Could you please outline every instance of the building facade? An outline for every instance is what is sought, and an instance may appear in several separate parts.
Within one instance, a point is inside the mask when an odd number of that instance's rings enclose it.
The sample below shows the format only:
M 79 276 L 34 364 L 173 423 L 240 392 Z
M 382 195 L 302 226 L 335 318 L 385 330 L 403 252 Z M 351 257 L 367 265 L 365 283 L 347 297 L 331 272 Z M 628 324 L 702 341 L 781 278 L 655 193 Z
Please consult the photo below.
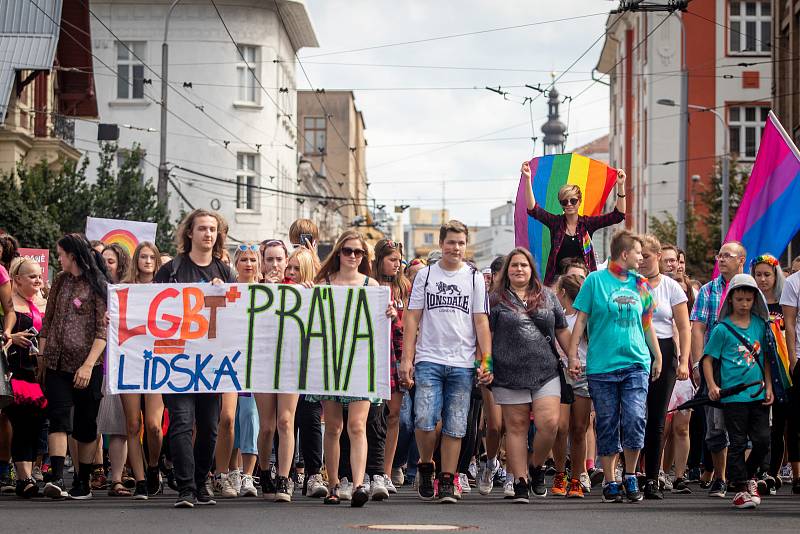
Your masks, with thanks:
M 439 250 L 439 234 L 442 224 L 450 220 L 449 210 L 443 209 L 409 208 L 409 223 L 404 226 L 404 243 L 407 250 L 406 259 L 421 258 L 426 258 L 431 251 Z M 464 258 L 472 260 L 476 258 L 476 246 L 480 227 L 468 227 L 469 235 L 466 251 Z
M 685 30 L 689 115 L 687 201 L 700 212 L 704 209 L 698 195 L 711 187 L 721 156 L 725 155 L 726 137 L 731 156 L 745 167 L 754 161 L 771 98 L 772 66 L 771 62 L 772 4 L 769 0 L 709 0 L 691 3 L 690 14 L 638 13 L 611 14 L 607 21 L 607 36 L 596 68 L 610 77 L 610 164 L 627 170 L 628 227 L 640 232 L 647 231 L 651 217 L 662 219 L 668 214 L 675 217 L 677 212 L 680 150 L 680 125 L 682 22 Z M 696 108 L 707 108 L 719 113 L 719 119 L 713 113 Z
M 304 3 L 299 0 L 278 0 L 280 15 L 276 12 L 275 3 L 252 0 L 217 0 L 221 18 L 209 2 L 187 2 L 176 5 L 169 22 L 167 161 L 170 169 L 170 212 L 175 216 L 193 208 L 213 209 L 222 213 L 230 224 L 230 237 L 235 241 L 258 241 L 270 238 L 284 238 L 301 207 L 297 177 L 298 134 L 294 53 L 302 48 L 319 46 Z M 100 120 L 120 126 L 119 148 L 127 151 L 138 144 L 144 152 L 144 175 L 155 180 L 158 175 L 162 47 L 164 24 L 171 3 L 166 0 L 92 0 L 89 5 L 98 19 L 91 18 L 92 43 Z M 76 146 L 86 151 L 96 167 L 97 125 L 80 124 L 76 130 Z

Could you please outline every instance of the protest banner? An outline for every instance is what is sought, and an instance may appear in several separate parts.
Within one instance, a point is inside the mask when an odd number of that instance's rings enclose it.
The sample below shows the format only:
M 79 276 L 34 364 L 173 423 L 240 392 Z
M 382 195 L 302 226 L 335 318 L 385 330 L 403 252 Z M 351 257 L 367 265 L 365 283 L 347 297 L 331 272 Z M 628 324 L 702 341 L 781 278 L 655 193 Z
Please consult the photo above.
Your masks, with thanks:
M 49 249 L 21 248 L 18 249 L 20 256 L 36 262 L 41 266 L 43 276 L 46 280 L 48 276 L 49 260 Z
M 274 392 L 356 396 L 388 399 L 390 395 L 390 322 L 385 313 L 389 300 L 389 290 L 384 287 L 364 287 L 318 286 L 309 289 L 291 285 L 254 284 L 122 284 L 109 286 L 108 307 L 110 318 L 107 351 L 107 376 L 111 393 L 251 392 Z
M 87 239 L 102 241 L 106 246 L 116 242 L 125 249 L 132 256 L 138 243 L 144 241 L 155 242 L 157 227 L 156 223 L 121 220 L 87 217 L 86 234 Z

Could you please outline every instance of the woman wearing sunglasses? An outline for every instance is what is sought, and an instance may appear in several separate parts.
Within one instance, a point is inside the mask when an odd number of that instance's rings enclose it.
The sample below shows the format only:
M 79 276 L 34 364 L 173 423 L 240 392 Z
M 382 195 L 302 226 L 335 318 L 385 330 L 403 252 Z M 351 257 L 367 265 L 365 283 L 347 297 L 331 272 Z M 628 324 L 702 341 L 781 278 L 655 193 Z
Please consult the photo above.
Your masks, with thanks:
M 583 194 L 577 185 L 567 184 L 561 187 L 558 193 L 558 199 L 563 211 L 563 215 L 552 214 L 536 203 L 533 192 L 531 170 L 528 162 L 523 162 L 521 171 L 527 187 L 525 188 L 528 214 L 549 228 L 551 241 L 550 254 L 547 260 L 544 284 L 551 287 L 559 274 L 558 269 L 564 259 L 576 258 L 585 263 L 590 272 L 597 270 L 596 261 L 591 242 L 591 237 L 596 230 L 622 222 L 625 218 L 626 207 L 625 192 L 626 171 L 617 169 L 616 205 L 612 212 L 596 216 L 584 216 L 579 214 Z
M 348 409 L 347 430 L 350 442 L 350 462 L 353 481 L 356 486 L 351 496 L 351 507 L 362 507 L 369 499 L 369 494 L 363 484 L 367 460 L 367 436 L 366 429 L 370 406 L 370 399 L 359 397 L 325 396 L 307 396 L 310 401 L 322 401 L 323 417 L 326 422 L 323 441 L 324 459 L 330 487 L 330 493 L 325 499 L 325 504 L 339 504 L 340 498 L 348 495 L 340 495 L 340 489 L 345 489 L 347 481 L 339 478 L 340 440 L 344 424 L 344 407 Z M 379 286 L 378 282 L 369 276 L 371 272 L 366 242 L 357 232 L 351 230 L 343 233 L 337 241 L 332 252 L 323 264 L 316 278 L 317 283 L 335 286 Z

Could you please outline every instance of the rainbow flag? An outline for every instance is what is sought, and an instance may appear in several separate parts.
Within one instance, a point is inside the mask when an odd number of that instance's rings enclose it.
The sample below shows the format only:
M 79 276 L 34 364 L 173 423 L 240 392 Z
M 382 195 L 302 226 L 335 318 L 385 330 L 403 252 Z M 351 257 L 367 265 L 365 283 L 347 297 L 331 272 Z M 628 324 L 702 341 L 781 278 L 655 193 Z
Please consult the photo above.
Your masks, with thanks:
M 753 168 L 746 189 L 726 237 L 725 241 L 737 240 L 743 243 L 747 251 L 747 265 L 757 256 L 767 253 L 779 258 L 793 237 L 800 229 L 800 211 L 797 206 L 800 195 L 800 153 L 774 114 L 770 111 Z
M 787 389 L 792 386 L 792 381 L 787 347 L 784 335 L 778 323 L 770 321 L 770 326 L 776 341 L 777 354 L 781 367 L 780 379 L 785 389 Z
M 593 216 L 601 214 L 604 205 L 616 182 L 617 171 L 605 163 L 577 154 L 560 154 L 533 158 L 530 162 L 533 192 L 537 203 L 546 210 L 555 214 L 563 213 L 558 197 L 558 191 L 564 184 L 574 184 L 580 187 L 583 199 L 579 209 L 579 215 Z M 515 236 L 516 246 L 524 247 L 531 251 L 538 265 L 539 273 L 543 276 L 550 250 L 550 232 L 548 228 L 527 214 L 523 176 L 521 177 L 517 195 L 515 211 Z M 584 253 L 591 250 L 591 243 L 587 236 L 583 236 Z

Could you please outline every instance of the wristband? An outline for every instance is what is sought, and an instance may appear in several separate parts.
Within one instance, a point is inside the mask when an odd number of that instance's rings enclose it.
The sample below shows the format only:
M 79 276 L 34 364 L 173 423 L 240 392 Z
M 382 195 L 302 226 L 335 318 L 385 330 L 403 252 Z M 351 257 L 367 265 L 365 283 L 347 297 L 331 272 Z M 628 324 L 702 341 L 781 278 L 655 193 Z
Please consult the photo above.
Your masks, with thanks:
M 484 372 L 493 373 L 493 362 L 491 353 L 487 353 L 483 355 L 482 361 L 476 360 L 475 365 L 476 369 L 480 367 Z

